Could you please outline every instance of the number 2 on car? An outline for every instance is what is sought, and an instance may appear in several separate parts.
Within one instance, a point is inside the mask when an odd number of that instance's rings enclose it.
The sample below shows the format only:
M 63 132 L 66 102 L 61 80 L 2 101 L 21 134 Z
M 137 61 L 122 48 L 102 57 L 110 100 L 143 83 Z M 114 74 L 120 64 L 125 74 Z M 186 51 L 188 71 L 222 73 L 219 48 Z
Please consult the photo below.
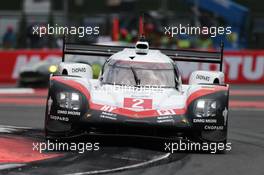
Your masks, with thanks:
M 152 99 L 147 99 L 131 98 L 124 98 L 124 107 L 127 108 L 143 109 L 152 109 Z

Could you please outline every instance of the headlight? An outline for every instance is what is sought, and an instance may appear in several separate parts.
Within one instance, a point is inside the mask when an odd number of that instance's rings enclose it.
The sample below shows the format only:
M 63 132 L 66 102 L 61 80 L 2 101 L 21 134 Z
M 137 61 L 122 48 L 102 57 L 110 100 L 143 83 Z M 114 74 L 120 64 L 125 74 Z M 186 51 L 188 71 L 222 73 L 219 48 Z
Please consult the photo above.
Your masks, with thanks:
M 79 110 L 80 108 L 80 95 L 78 93 L 64 92 L 60 92 L 57 97 L 57 99 L 58 103 L 61 108 L 65 108 L 75 110 Z
M 56 65 L 52 65 L 48 67 L 50 68 L 48 69 L 50 73 L 54 73 L 57 72 L 57 68 L 58 69 Z
M 217 102 L 214 100 L 209 100 L 203 99 L 205 100 L 198 100 L 196 104 L 196 106 L 195 113 L 196 117 L 212 117 L 216 116 L 216 114 Z

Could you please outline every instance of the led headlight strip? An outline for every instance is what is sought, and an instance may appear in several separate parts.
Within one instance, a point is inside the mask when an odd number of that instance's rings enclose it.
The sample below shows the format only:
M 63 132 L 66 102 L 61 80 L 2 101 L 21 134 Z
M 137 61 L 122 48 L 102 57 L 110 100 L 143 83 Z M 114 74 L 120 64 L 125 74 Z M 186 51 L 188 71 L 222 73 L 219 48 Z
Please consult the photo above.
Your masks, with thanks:
M 195 113 L 196 117 L 201 117 L 199 118 L 206 117 L 212 117 L 216 116 L 217 106 L 217 102 L 214 100 L 206 99 L 202 99 L 197 101 L 195 109 Z
M 73 92 L 60 92 L 57 96 L 57 100 L 60 107 L 63 108 L 75 110 L 79 110 L 80 108 L 80 97 L 79 93 Z

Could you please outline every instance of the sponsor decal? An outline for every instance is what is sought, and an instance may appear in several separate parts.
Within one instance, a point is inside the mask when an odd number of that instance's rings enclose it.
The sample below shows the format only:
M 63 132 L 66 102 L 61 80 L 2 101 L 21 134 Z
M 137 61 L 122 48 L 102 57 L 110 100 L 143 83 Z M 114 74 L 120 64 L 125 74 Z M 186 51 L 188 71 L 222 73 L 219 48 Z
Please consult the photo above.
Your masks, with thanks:
M 64 117 L 52 115 L 50 115 L 50 119 L 63 121 L 67 121 L 68 123 L 69 119 L 68 117 Z
M 205 125 L 204 128 L 206 130 L 223 130 L 223 126 L 217 126 L 211 125 L 213 126 L 209 125 Z
M 101 113 L 99 117 L 101 118 L 113 120 L 117 120 L 116 116 L 112 115 L 109 115 L 109 113 L 106 113 L 102 112 L 102 115 Z
M 75 73 L 76 73 L 83 72 L 81 73 L 86 72 L 86 69 L 84 68 L 72 68 L 72 72 Z
M 112 106 L 106 105 L 105 105 L 101 108 L 99 109 L 103 111 L 111 112 L 117 108 Z
M 111 113 L 110 112 L 115 109 L 117 108 L 115 107 L 113 107 L 106 105 L 102 107 L 101 110 L 105 110 L 98 116 L 101 118 L 113 120 L 117 120 L 117 114 Z
M 101 114 L 100 117 L 101 118 L 113 120 L 117 120 L 117 118 L 109 116 L 108 116 Z
M 207 81 L 210 81 L 210 77 L 208 76 L 201 75 L 197 74 L 196 77 L 196 79 Z
M 57 114 L 71 115 L 79 116 L 82 114 L 78 111 L 73 111 L 61 110 L 57 110 Z
M 106 112 L 102 112 L 103 115 L 112 116 L 116 117 L 117 115 L 117 114 Z
M 172 119 L 168 119 L 164 120 L 157 120 L 157 123 L 166 123 L 164 122 L 174 123 L 174 120 Z
M 174 110 L 172 109 L 168 109 L 170 110 L 157 110 L 158 114 L 162 116 L 163 115 L 175 115 L 176 114 Z
M 217 123 L 217 120 L 215 119 L 193 119 L 193 123 Z
M 80 112 L 76 111 L 67 111 L 68 113 L 68 115 L 75 115 L 80 116 Z
M 159 120 L 168 119 L 172 119 L 174 117 L 170 116 L 160 116 L 156 118 Z
M 157 123 L 171 122 L 174 123 L 174 121 L 173 116 L 160 116 L 158 117 L 157 118 Z
M 57 110 L 57 114 L 65 114 L 66 116 L 67 112 L 66 110 L 65 110 Z

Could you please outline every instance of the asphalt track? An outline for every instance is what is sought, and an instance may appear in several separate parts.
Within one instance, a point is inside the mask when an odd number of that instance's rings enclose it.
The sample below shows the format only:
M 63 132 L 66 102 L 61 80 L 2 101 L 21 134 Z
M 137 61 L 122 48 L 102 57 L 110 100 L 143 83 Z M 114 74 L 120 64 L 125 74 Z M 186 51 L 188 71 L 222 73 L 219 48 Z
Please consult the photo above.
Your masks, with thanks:
M 132 175 L 137 174 L 153 175 L 158 174 L 175 174 L 186 175 L 190 174 L 203 175 L 232 174 L 249 175 L 264 175 L 264 170 L 263 166 L 264 154 L 264 86 L 231 86 L 229 121 L 229 140 L 232 144 L 232 150 L 228 151 L 224 154 L 216 154 L 185 152 L 178 152 L 171 154 L 162 151 L 154 146 L 159 144 L 159 140 L 153 140 L 129 138 L 111 138 L 111 143 L 104 143 L 99 151 L 92 151 L 82 154 L 74 152 L 59 152 L 43 154 L 32 153 L 32 142 L 39 142 L 43 141 L 43 134 L 42 130 L 44 121 L 44 109 L 46 90 L 35 90 L 21 89 L 18 91 L 15 89 L 0 89 L 0 174 L 13 174 L 17 175 L 32 174 L 72 174 L 76 175 L 87 174 L 105 174 L 103 173 L 123 175 L 126 174 Z M 9 125 L 16 126 L 16 128 L 7 126 Z M 95 141 L 94 138 L 86 138 Z M 98 139 L 102 139 L 100 141 L 104 140 L 104 137 Z M 27 130 L 23 127 L 29 127 Z

